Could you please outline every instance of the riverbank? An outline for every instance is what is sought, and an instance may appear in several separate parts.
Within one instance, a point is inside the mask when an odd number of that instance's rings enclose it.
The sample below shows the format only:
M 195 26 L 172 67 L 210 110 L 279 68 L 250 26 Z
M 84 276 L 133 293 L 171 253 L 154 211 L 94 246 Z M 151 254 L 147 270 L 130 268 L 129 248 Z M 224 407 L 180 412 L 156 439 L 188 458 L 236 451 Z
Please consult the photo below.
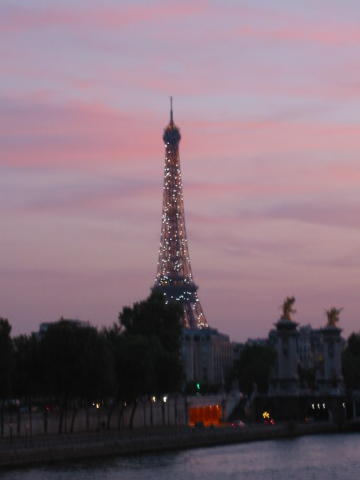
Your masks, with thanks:
M 291 424 L 265 425 L 253 425 L 242 428 L 223 427 L 217 428 L 188 428 L 144 429 L 140 431 L 132 431 L 116 432 L 112 431 L 90 434 L 83 434 L 42 436 L 24 439 L 20 438 L 7 439 L 0 442 L 0 467 L 17 467 L 63 461 L 118 455 L 128 455 L 168 451 L 254 441 L 326 433 L 344 432 L 356 429 L 357 425 L 351 424 L 340 427 L 327 423 L 301 424 L 289 423 Z

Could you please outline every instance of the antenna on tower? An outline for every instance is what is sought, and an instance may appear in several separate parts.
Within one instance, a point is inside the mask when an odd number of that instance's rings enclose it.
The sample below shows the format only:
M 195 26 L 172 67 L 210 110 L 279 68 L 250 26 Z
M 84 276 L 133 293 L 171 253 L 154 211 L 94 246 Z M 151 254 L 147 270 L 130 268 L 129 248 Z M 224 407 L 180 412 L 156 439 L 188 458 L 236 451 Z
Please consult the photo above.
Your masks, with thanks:
M 173 98 L 174 97 L 170 96 L 170 123 L 172 126 L 173 122 Z

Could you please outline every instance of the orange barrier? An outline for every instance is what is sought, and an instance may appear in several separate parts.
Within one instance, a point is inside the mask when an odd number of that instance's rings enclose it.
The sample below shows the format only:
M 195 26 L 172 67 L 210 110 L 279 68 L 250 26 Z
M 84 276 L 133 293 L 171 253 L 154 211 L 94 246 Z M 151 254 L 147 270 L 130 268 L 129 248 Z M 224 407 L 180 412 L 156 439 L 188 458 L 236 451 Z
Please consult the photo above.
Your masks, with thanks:
M 222 409 L 220 405 L 216 404 L 216 405 L 199 406 L 193 407 L 189 407 L 188 412 L 189 426 L 202 425 L 207 427 L 210 426 L 217 426 L 221 424 L 222 414 Z

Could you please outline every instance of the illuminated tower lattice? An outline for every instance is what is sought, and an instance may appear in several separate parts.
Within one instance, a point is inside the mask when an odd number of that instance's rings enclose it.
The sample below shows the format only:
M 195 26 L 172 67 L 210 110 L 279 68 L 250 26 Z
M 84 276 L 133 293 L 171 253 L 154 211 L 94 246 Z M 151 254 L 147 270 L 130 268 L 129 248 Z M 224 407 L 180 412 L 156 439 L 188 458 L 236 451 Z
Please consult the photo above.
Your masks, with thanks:
M 163 138 L 165 146 L 164 185 L 163 196 L 162 219 L 161 235 L 157 273 L 154 290 L 162 292 L 167 298 L 179 301 L 183 306 L 184 312 L 183 323 L 185 328 L 208 328 L 207 322 L 197 295 L 197 287 L 193 280 L 189 255 L 185 224 L 182 183 L 179 152 L 180 132 L 173 120 L 172 100 L 171 98 L 170 121 L 164 132 Z

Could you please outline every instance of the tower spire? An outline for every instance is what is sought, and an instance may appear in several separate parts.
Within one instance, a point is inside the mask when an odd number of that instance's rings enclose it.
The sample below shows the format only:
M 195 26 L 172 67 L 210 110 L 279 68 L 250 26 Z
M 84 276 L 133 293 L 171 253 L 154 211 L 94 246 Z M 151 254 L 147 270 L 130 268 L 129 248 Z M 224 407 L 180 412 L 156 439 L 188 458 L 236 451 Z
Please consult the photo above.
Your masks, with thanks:
M 174 97 L 170 96 L 170 125 L 173 125 L 174 121 L 173 123 L 173 98 Z
M 170 123 L 164 130 L 163 138 L 165 145 L 164 179 L 161 235 L 157 273 L 153 290 L 162 293 L 167 301 L 179 301 L 183 308 L 183 326 L 187 328 L 199 329 L 208 327 L 207 321 L 202 309 L 197 293 L 198 288 L 193 279 L 189 255 L 186 231 L 179 150 L 179 144 L 181 137 L 180 132 L 173 122 L 173 110 L 172 97 L 170 97 Z

